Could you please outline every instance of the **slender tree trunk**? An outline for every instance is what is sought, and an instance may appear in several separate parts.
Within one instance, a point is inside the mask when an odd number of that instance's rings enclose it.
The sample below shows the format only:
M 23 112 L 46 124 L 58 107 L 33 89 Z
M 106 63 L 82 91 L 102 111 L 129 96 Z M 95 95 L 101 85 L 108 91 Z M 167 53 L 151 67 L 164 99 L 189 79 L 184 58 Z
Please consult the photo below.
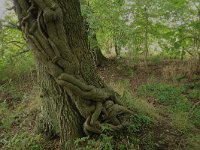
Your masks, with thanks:
M 114 45 L 114 49 L 116 54 L 116 58 L 120 58 L 121 47 L 119 46 L 118 41 L 118 37 L 120 37 L 115 35 L 113 39 Z M 116 32 L 115 33 L 116 35 Z
M 0 36 L 1 34 L 0 39 L 1 43 L 0 46 L 1 52 L 1 56 L 0 57 L 3 57 L 4 55 L 4 48 L 5 50 L 4 45 L 4 31 L 3 27 L 4 29 L 3 24 L 0 20 Z
M 120 54 L 121 50 L 120 45 L 119 47 L 117 43 L 115 43 L 114 47 L 115 45 L 115 48 L 116 58 L 120 58 Z
M 102 133 L 101 125 L 105 123 L 115 130 L 122 128 L 122 120 L 117 117 L 123 113 L 132 113 L 120 104 L 118 95 L 113 90 L 106 86 L 104 82 L 98 77 L 96 70 L 93 55 L 88 46 L 87 33 L 85 30 L 83 19 L 81 15 L 79 0 L 18 0 L 14 0 L 15 8 L 17 14 L 20 22 L 20 26 L 24 36 L 34 53 L 38 64 L 40 83 L 42 90 L 44 117 L 44 122 L 46 129 L 50 134 L 53 130 L 60 134 L 62 146 L 66 149 L 73 150 L 73 141 L 83 135 L 82 129 L 86 134 L 97 133 Z
M 85 22 L 88 33 L 89 41 L 89 46 L 95 57 L 94 60 L 95 58 L 95 63 L 97 67 L 102 66 L 107 60 L 107 58 L 103 55 L 99 45 L 99 42 L 98 42 L 95 29 L 92 29 L 90 26 L 89 22 L 87 22 L 87 18 L 85 18 L 84 21 Z M 83 5 L 85 2 L 85 6 L 86 4 L 91 10 L 89 2 L 90 1 L 86 2 L 88 1 L 83 1 Z M 92 10 L 90 13 L 93 14 Z
M 146 6 L 144 10 L 145 11 L 144 15 L 145 13 L 145 63 L 147 67 L 148 64 L 148 57 L 149 53 L 148 46 L 148 14 Z
M 95 63 L 97 67 L 101 66 L 105 63 L 107 62 L 107 58 L 103 55 L 101 49 L 100 49 L 98 41 L 96 35 L 95 30 L 94 33 L 90 33 L 92 34 L 92 39 L 91 39 L 92 41 L 90 43 L 90 48 L 94 54 L 95 58 Z
M 198 58 L 197 71 L 198 73 L 200 70 L 200 39 L 199 41 L 200 37 L 200 30 L 198 30 L 198 33 L 197 38 L 198 36 L 197 45 L 197 52 Z M 200 23 L 200 5 L 198 8 L 198 19 Z
M 95 52 L 96 56 L 96 62 L 95 60 L 96 66 L 101 66 L 107 62 L 108 60 L 102 53 L 101 49 L 98 47 L 97 48 L 93 50 Z
M 183 46 L 181 50 L 180 59 L 183 60 L 184 59 L 184 55 L 185 49 Z

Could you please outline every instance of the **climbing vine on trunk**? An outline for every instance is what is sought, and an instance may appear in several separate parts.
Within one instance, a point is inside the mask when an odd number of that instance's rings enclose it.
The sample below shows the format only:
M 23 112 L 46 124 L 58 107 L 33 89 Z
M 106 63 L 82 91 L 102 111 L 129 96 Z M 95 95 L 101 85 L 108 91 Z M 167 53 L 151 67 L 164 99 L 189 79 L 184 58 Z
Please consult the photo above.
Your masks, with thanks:
M 115 130 L 120 129 L 123 125 L 123 123 L 118 116 L 124 113 L 131 113 L 131 111 L 122 106 L 119 101 L 119 95 L 110 88 L 106 86 L 102 80 L 97 76 L 94 63 L 91 52 L 89 51 L 86 43 L 84 37 L 87 38 L 84 34 L 80 12 L 80 8 L 78 0 L 70 0 L 66 2 L 65 0 L 58 1 L 54 0 L 14 0 L 16 10 L 20 23 L 20 27 L 27 42 L 32 48 L 36 56 L 43 64 L 48 74 L 52 77 L 56 84 L 62 88 L 71 98 L 82 118 L 84 118 L 83 129 L 86 134 L 95 133 L 102 133 L 101 125 L 106 124 Z M 69 14 L 66 12 L 74 8 L 78 10 Z M 74 29 L 71 30 L 70 26 L 74 26 Z M 77 34 L 73 35 L 73 32 L 78 32 Z M 84 35 L 80 37 L 74 35 L 79 35 Z

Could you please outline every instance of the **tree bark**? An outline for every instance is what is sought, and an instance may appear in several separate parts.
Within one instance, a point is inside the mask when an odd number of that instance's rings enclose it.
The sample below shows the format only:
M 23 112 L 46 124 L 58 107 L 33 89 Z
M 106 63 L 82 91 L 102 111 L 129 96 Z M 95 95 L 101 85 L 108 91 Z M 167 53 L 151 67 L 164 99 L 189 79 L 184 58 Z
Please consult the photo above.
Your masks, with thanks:
M 108 61 L 106 57 L 103 55 L 98 42 L 97 40 L 96 33 L 91 33 L 92 35 L 92 40 L 91 38 L 92 41 L 90 45 L 90 48 L 94 54 L 95 58 L 95 63 L 97 67 L 101 66 Z
M 14 0 L 15 8 L 17 14 L 20 22 L 20 26 L 24 36 L 34 53 L 39 66 L 39 74 L 42 93 L 44 112 L 44 121 L 49 130 L 58 130 L 61 138 L 61 143 L 65 149 L 73 149 L 73 141 L 77 138 L 83 137 L 82 130 L 86 134 L 98 133 L 98 134 L 102 132 L 101 127 L 102 124 L 106 124 L 115 130 L 120 129 L 123 125 L 122 120 L 118 116 L 123 113 L 132 113 L 120 104 L 119 100 L 119 96 L 102 81 L 97 74 L 94 61 L 94 57 L 88 46 L 87 35 L 80 9 L 80 4 L 79 0 L 18 0 Z
M 148 57 L 149 53 L 148 44 L 148 19 L 149 21 L 147 9 L 146 5 L 144 9 L 145 21 L 145 53 L 144 51 L 145 57 L 145 64 L 147 67 L 148 63 Z
M 114 45 L 115 48 L 116 58 L 120 58 L 121 48 L 116 41 Z

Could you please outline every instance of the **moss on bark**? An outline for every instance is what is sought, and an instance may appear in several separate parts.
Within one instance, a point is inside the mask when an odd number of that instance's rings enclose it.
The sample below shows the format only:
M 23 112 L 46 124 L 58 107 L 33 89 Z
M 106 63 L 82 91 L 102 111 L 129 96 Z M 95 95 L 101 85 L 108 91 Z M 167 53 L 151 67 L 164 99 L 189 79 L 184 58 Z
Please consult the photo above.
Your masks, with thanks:
M 87 38 L 87 34 L 84 29 L 83 20 L 80 10 L 80 4 L 78 0 L 56 0 L 31 0 L 28 2 L 25 0 L 15 0 L 16 13 L 17 13 L 22 31 L 27 42 L 32 48 L 40 67 L 39 66 L 41 81 L 41 85 L 44 97 L 44 106 L 48 119 L 45 119 L 53 126 L 57 126 L 57 121 L 59 125 L 59 131 L 61 138 L 61 142 L 66 149 L 72 149 L 74 140 L 82 135 L 82 126 L 86 134 L 97 133 L 101 133 L 101 125 L 105 123 L 114 129 L 118 129 L 122 126 L 122 122 L 117 116 L 123 113 L 132 113 L 119 103 L 119 98 L 115 92 L 111 89 L 101 80 L 97 74 L 92 52 L 89 50 Z

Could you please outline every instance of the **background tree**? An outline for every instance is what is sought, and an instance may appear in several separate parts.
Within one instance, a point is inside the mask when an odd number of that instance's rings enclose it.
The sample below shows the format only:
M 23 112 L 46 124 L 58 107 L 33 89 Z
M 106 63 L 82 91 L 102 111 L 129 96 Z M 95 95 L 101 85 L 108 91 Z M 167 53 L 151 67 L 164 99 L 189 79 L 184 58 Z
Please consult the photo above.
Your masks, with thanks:
M 86 25 L 86 28 L 88 36 L 89 48 L 91 49 L 92 53 L 94 53 L 95 62 L 97 67 L 101 66 L 108 61 L 107 60 L 107 59 L 102 53 L 99 43 L 97 39 L 96 32 L 96 27 L 91 20 L 95 19 L 94 18 L 93 11 L 91 9 L 89 1 L 85 0 L 84 0 L 80 2 L 82 3 L 81 4 L 82 14 L 84 18 L 84 21 Z

